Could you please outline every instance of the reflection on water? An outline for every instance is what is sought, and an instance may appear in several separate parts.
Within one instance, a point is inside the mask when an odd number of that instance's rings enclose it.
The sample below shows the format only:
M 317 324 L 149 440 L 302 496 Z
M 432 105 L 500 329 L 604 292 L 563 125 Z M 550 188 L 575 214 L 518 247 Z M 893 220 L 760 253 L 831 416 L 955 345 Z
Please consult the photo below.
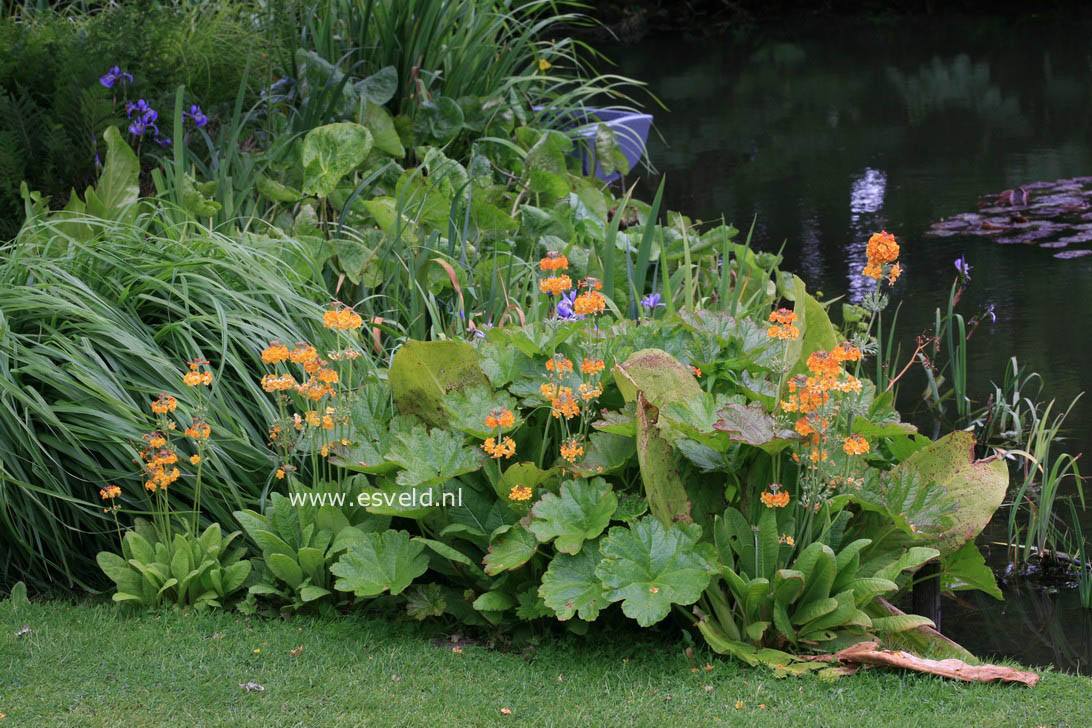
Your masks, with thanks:
M 654 165 L 668 176 L 664 205 L 705 221 L 725 218 L 746 230 L 755 215 L 754 243 L 763 250 L 784 249 L 786 269 L 800 272 L 829 298 L 844 294 L 856 301 L 866 288 L 859 274 L 869 234 L 885 228 L 900 239 L 904 274 L 893 291 L 904 343 L 931 325 L 935 308 L 945 302 L 956 272 L 952 262 L 963 254 L 975 270 L 960 308 L 967 318 L 993 303 L 998 318 L 978 327 L 968 359 L 972 394 L 979 402 L 1002 377 L 1010 354 L 1042 374 L 1048 395 L 1066 403 L 1089 385 L 1088 362 L 1092 356 L 1092 257 L 1063 261 L 1034 246 L 1001 246 L 978 238 L 925 238 L 922 233 L 934 220 L 976 208 L 977 197 L 1028 182 L 1092 174 L 1092 65 L 1086 20 L 1051 26 L 1007 25 L 997 19 L 923 24 L 906 21 L 890 27 L 831 22 L 799 28 L 777 27 L 737 44 L 726 39 L 664 38 L 608 50 L 620 73 L 645 80 L 671 111 L 654 110 L 663 140 L 652 134 L 649 149 Z M 1075 607 L 1072 593 L 1053 600 L 1026 590 L 1010 592 L 1008 602 L 945 602 L 945 631 L 979 652 L 1084 670 L 1092 660 L 1088 614 Z M 1081 404 L 1070 415 L 1070 448 L 1079 453 L 1092 443 L 1092 414 Z M 907 378 L 900 389 L 900 407 L 911 409 L 924 381 Z M 651 199 L 657 180 L 644 180 L 643 195 Z M 1092 513 L 1085 512 L 1085 533 L 1092 533 Z
M 849 208 L 850 212 L 850 227 L 853 233 L 845 251 L 845 262 L 848 280 L 848 291 L 850 302 L 859 303 L 867 293 L 874 288 L 874 281 L 862 275 L 861 271 L 866 264 L 867 258 L 866 254 L 867 240 L 873 231 L 878 230 L 876 213 L 880 211 L 883 206 L 888 177 L 881 171 L 868 168 L 851 183 Z

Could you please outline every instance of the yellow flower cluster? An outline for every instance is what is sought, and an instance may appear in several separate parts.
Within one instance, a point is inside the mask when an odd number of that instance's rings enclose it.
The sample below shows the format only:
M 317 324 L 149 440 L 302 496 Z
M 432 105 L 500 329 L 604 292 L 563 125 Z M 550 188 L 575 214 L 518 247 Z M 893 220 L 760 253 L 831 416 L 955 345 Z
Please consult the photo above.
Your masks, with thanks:
M 572 437 L 562 444 L 560 451 L 561 456 L 571 463 L 575 463 L 578 459 L 584 455 L 584 450 L 578 438 Z
M 261 385 L 264 391 L 268 392 L 287 391 L 292 389 L 298 385 L 293 376 L 289 374 L 278 375 L 266 374 L 261 378 Z
M 496 438 L 490 437 L 482 444 L 482 449 L 494 459 L 509 458 L 515 454 L 516 448 L 514 440 L 509 437 L 502 437 L 498 443 Z
M 581 398 L 586 401 L 592 400 L 600 396 L 603 392 L 603 388 L 601 384 L 582 383 L 579 388 L 579 393 Z
M 521 485 L 515 485 L 510 491 L 508 496 L 510 500 L 519 501 L 524 501 L 529 500 L 532 496 L 533 492 L 531 488 Z
M 894 284 L 901 273 L 901 265 L 896 262 L 899 256 L 900 248 L 893 235 L 884 231 L 871 235 L 866 247 L 867 264 L 862 270 L 862 274 L 877 281 L 882 278 L 886 278 L 889 284 Z

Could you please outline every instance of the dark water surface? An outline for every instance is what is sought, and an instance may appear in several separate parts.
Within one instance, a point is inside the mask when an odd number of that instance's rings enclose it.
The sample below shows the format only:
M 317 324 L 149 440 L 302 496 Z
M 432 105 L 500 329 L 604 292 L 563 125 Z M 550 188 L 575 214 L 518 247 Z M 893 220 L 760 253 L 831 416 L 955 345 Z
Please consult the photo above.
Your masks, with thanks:
M 982 401 L 1013 355 L 1043 376 L 1046 396 L 1066 404 L 1092 382 L 1092 256 L 1063 261 L 1036 245 L 1001 245 L 982 238 L 924 236 L 926 229 L 940 218 L 977 209 L 978 196 L 1036 181 L 1092 175 L 1092 49 L 1087 18 L 1064 23 L 987 20 L 894 21 L 888 24 L 817 20 L 808 26 L 768 28 L 743 38 L 663 37 L 606 50 L 621 74 L 644 80 L 671 111 L 653 110 L 662 138 L 649 139 L 650 160 L 667 178 L 665 205 L 700 220 L 726 219 L 745 231 L 755 215 L 754 247 L 775 252 L 784 243 L 785 269 L 800 273 L 813 289 L 858 301 L 870 281 L 860 278 L 866 241 L 872 232 L 886 228 L 900 240 L 904 275 L 895 288 L 895 300 L 904 302 L 898 326 L 904 346 L 931 324 L 936 307 L 944 304 L 955 276 L 953 261 L 963 254 L 974 269 L 960 309 L 968 318 L 989 304 L 995 307 L 997 322 L 985 321 L 975 334 L 968 362 L 972 397 Z M 1032 665 L 1051 663 L 1067 669 L 1092 670 L 1092 612 L 1081 609 L 1074 590 L 1051 596 L 1039 590 L 1010 588 L 1003 603 L 965 591 L 962 605 L 945 599 L 943 631 L 982 656 L 1010 656 Z M 1092 410 L 1082 399 L 1069 417 L 1069 451 L 1092 450 Z M 984 541 L 1004 539 L 1004 510 L 993 521 Z M 914 400 L 922 380 L 909 380 L 900 398 Z M 1004 563 L 1004 549 L 994 547 L 990 561 Z M 1092 533 L 1092 512 L 1084 512 L 1085 533 Z M 644 182 L 644 198 L 652 199 L 652 181 Z

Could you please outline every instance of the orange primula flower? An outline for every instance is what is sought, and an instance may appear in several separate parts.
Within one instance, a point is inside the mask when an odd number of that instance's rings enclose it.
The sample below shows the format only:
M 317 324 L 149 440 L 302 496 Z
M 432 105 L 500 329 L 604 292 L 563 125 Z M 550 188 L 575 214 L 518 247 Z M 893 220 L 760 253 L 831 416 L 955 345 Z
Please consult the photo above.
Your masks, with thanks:
M 580 411 L 579 405 L 576 401 L 571 392 L 564 392 L 551 401 L 551 413 L 553 417 L 558 418 L 563 417 L 567 420 L 572 418 L 578 415 Z
M 560 455 L 571 463 L 575 463 L 578 458 L 584 455 L 584 450 L 578 438 L 574 437 L 569 439 L 560 447 Z
M 540 259 L 540 269 L 544 271 L 562 271 L 568 269 L 568 260 L 564 255 L 556 251 L 549 251 L 544 258 Z
M 510 500 L 521 501 L 529 500 L 532 496 L 533 492 L 531 488 L 521 485 L 515 485 L 510 491 L 508 495 Z
M 898 259 L 900 248 L 893 235 L 884 231 L 872 235 L 869 240 L 866 247 L 866 253 L 869 263 L 893 263 Z
M 769 508 L 782 508 L 788 505 L 790 501 L 790 496 L 788 492 L 781 490 L 780 484 L 770 484 L 770 491 L 764 491 L 760 496 L 761 503 Z
M 842 342 L 832 349 L 830 353 L 831 358 L 837 362 L 856 361 L 861 360 L 862 356 L 861 350 L 849 342 Z
M 494 459 L 509 458 L 515 454 L 516 446 L 514 440 L 509 437 L 502 438 L 499 443 L 493 437 L 489 437 L 482 445 L 482 449 Z
M 540 291 L 552 295 L 558 295 L 572 288 L 572 281 L 568 275 L 564 274 L 560 276 L 553 276 L 546 278 L 540 280 Z
M 277 341 L 273 341 L 268 347 L 263 350 L 261 355 L 263 363 L 268 364 L 276 364 L 285 361 L 289 358 L 289 348 Z
M 552 371 L 558 373 L 573 372 L 573 365 L 572 361 L 559 354 L 547 359 L 545 366 L 548 371 Z
M 850 455 L 859 455 L 869 452 L 870 446 L 867 440 L 862 436 L 858 434 L 852 434 L 844 440 L 843 447 L 844 452 Z
M 595 290 L 591 290 L 576 297 L 573 303 L 573 310 L 575 314 L 583 316 L 598 314 L 604 312 L 606 308 L 606 302 L 604 297 Z
M 515 422 L 514 414 L 509 410 L 501 408 L 495 408 L 485 417 L 485 426 L 490 429 L 497 428 L 505 428 L 513 426 Z
M 581 364 L 580 369 L 583 374 L 592 375 L 599 373 L 605 368 L 605 364 L 603 360 L 599 359 L 592 359 L 584 358 Z

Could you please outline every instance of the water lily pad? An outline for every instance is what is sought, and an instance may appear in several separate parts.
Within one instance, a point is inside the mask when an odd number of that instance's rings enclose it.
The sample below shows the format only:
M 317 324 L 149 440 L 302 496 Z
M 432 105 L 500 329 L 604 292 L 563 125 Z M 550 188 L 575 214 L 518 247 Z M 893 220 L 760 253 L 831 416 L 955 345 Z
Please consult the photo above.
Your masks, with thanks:
M 1092 250 L 1083 249 L 1081 250 L 1073 250 L 1065 251 L 1054 254 L 1053 258 L 1064 259 L 1069 259 L 1083 257 L 1088 255 L 1092 255 Z

